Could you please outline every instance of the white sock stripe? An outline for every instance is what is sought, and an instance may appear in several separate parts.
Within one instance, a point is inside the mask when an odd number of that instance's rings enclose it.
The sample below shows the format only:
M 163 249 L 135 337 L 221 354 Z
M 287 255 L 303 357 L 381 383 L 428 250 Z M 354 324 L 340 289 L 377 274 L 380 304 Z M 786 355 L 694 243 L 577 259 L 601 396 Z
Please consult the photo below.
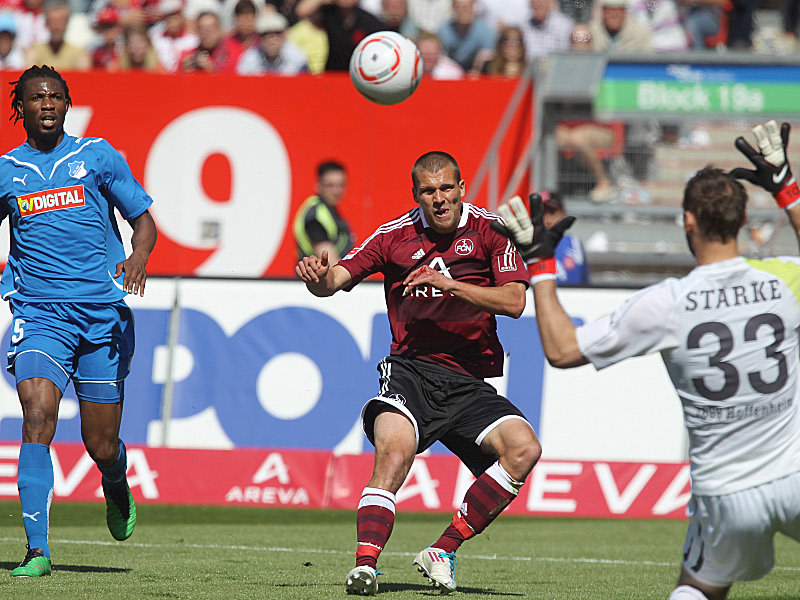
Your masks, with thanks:
M 373 543 L 363 541 L 359 541 L 358 543 L 357 541 L 357 546 L 367 546 L 375 548 L 382 551 L 383 547 Z
M 396 500 L 396 495 L 386 490 L 379 488 L 369 487 L 365 487 L 362 492 L 362 497 L 370 494 L 375 495 L 382 496 L 388 499 L 394 503 Z
M 358 507 L 359 508 L 370 506 L 377 506 L 385 508 L 395 514 L 395 496 L 393 493 L 377 488 L 366 487 L 363 491 Z
M 395 511 L 395 503 L 390 501 L 383 497 L 370 495 L 368 496 L 362 497 L 358 505 L 358 509 L 370 506 L 376 506 L 390 510 L 394 515 Z
M 500 464 L 498 460 L 486 470 L 486 473 L 502 487 L 508 491 L 516 495 L 524 482 L 520 482 L 511 477 Z

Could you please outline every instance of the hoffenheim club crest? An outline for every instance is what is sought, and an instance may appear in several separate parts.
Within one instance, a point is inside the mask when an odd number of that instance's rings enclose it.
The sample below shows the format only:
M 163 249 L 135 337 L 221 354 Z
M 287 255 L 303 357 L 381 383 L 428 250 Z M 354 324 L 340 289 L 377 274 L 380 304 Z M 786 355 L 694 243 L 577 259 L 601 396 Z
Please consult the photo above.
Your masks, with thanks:
M 69 176 L 76 178 L 82 178 L 88 174 L 87 170 L 86 170 L 84 165 L 84 161 L 76 161 L 74 162 L 68 163 L 69 171 Z

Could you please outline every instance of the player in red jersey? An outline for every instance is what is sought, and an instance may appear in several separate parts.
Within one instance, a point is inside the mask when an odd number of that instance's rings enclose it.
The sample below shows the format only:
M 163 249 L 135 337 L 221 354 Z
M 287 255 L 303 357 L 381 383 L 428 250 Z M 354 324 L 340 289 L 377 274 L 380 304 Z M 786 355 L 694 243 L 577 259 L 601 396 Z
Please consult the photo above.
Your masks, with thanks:
M 445 152 L 428 152 L 419 158 L 412 169 L 413 197 L 418 207 L 378 228 L 367 240 L 332 267 L 325 254 L 302 258 L 295 271 L 315 296 L 329 296 L 342 289 L 348 290 L 370 274 L 382 273 L 392 340 L 390 355 L 379 362 L 380 392 L 362 408 L 363 429 L 375 448 L 374 470 L 358 505 L 356 566 L 347 575 L 346 590 L 348 594 L 373 595 L 377 592 L 377 560 L 393 529 L 396 494 L 409 472 L 415 456 L 438 440 L 455 453 L 477 478 L 466 493 L 461 507 L 438 540 L 418 554 L 413 564 L 444 594 L 455 590 L 455 552 L 462 542 L 481 532 L 514 498 L 542 452 L 536 434 L 519 409 L 482 379 L 502 375 L 503 351 L 496 333 L 496 314 L 518 318 L 524 310 L 528 275 L 523 260 L 507 239 L 489 228 L 498 216 L 461 201 L 466 189 L 457 162 Z

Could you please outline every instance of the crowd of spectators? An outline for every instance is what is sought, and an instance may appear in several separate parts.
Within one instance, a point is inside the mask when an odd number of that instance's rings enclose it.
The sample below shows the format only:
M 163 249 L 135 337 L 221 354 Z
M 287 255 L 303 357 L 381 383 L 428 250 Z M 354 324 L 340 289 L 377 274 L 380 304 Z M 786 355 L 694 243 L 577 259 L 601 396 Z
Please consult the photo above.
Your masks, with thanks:
M 580 50 L 629 52 L 664 52 L 705 51 L 726 47 L 741 49 L 753 48 L 755 0 L 0 0 L 0 68 L 21 69 L 33 64 L 48 64 L 62 70 L 141 70 L 157 72 L 225 72 L 252 75 L 313 73 L 347 70 L 351 51 L 365 35 L 391 29 L 417 41 L 428 76 L 447 80 L 482 74 L 517 77 L 529 62 L 555 51 Z M 780 49 L 784 52 L 800 52 L 797 40 L 800 0 L 783 0 Z

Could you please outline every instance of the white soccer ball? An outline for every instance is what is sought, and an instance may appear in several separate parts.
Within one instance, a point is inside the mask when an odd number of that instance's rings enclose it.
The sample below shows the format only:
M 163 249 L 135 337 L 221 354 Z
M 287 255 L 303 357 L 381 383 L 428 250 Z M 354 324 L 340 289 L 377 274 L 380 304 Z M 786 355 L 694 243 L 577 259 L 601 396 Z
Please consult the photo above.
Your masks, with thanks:
M 368 100 L 381 105 L 392 105 L 406 100 L 417 88 L 422 77 L 423 67 L 421 56 L 414 42 L 398 33 L 390 31 L 383 31 L 369 35 L 358 44 L 351 57 L 349 67 L 350 77 L 357 90 Z

